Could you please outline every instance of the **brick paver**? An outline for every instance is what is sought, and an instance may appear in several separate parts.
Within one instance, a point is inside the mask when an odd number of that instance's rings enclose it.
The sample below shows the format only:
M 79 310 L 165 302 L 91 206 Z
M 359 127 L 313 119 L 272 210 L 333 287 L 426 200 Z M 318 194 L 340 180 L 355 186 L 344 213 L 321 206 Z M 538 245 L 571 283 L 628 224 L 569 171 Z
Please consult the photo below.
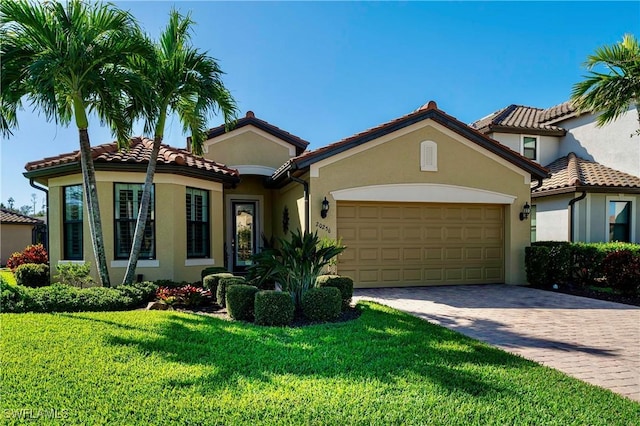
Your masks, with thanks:
M 362 289 L 354 290 L 354 299 L 369 299 L 409 313 L 429 321 L 457 331 L 505 350 L 559 370 L 586 382 L 608 389 L 640 402 L 640 308 L 632 306 L 522 287 L 503 285 L 480 285 L 407 288 Z

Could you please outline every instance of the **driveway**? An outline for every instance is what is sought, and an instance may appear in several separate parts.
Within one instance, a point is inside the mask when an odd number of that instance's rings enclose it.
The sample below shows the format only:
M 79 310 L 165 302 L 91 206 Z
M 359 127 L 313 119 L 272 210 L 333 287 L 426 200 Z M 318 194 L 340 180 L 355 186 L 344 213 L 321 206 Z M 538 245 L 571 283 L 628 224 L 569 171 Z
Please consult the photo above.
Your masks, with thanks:
M 453 286 L 406 288 L 354 289 L 354 299 L 368 299 L 398 309 L 513 353 L 559 370 L 569 375 L 589 383 L 609 389 L 634 400 L 640 401 L 640 308 L 632 306 L 522 287 L 505 285 L 478 285 L 474 286 Z

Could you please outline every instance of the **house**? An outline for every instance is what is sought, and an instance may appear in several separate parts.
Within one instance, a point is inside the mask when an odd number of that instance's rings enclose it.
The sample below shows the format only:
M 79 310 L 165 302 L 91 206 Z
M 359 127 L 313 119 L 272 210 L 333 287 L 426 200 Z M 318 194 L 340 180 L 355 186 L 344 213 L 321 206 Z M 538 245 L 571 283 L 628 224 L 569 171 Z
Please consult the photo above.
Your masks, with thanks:
M 260 249 L 261 237 L 286 237 L 290 231 L 299 228 L 317 232 L 320 236 L 337 240 L 348 247 L 338 259 L 338 273 L 351 276 L 359 287 L 484 283 L 524 284 L 524 247 L 529 244 L 530 224 L 521 218 L 523 207 L 531 202 L 530 183 L 547 177 L 547 169 L 441 111 L 433 101 L 414 112 L 313 151 L 305 151 L 308 142 L 256 117 L 250 111 L 227 133 L 222 126 L 210 130 L 202 158 L 193 156 L 190 151 L 164 146 L 159 158 L 144 257 L 136 271 L 147 279 L 197 280 L 203 266 L 222 265 L 239 274 L 251 266 L 251 255 Z M 113 282 L 122 280 L 151 142 L 137 137 L 128 151 L 118 152 L 114 143 L 93 148 L 106 249 Z M 52 263 L 91 260 L 92 256 L 82 192 L 78 152 L 27 163 L 25 176 L 49 188 L 50 224 L 50 255 Z
M 0 225 L 1 229 L 0 236 L 0 265 L 6 265 L 7 261 L 14 252 L 21 252 L 29 245 L 38 243 L 38 237 L 41 230 L 44 225 L 44 221 L 7 209 L 1 207 L 0 212 Z
M 640 242 L 640 229 L 637 225 L 640 217 L 640 136 L 632 136 L 638 128 L 638 113 L 633 107 L 617 120 L 603 127 L 596 127 L 594 113 L 579 113 L 569 101 L 546 109 L 517 105 L 511 105 L 472 123 L 472 127 L 532 160 L 547 167 L 550 171 L 550 176 L 532 185 L 531 228 L 531 241 L 549 240 L 593 242 L 622 241 Z

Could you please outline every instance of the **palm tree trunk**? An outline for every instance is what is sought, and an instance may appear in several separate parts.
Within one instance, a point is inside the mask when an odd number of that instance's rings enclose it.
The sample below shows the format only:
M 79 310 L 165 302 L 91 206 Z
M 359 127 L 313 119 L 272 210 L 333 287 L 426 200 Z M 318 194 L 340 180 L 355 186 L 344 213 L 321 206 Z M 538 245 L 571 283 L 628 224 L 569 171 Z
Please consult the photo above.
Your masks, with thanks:
M 123 280 L 123 284 L 129 284 L 133 283 L 135 272 L 140 254 L 145 229 L 147 223 L 151 192 L 159 151 L 163 138 L 160 136 L 155 136 L 153 146 L 147 169 L 136 225 L 132 246 L 125 275 Z
M 106 287 L 110 287 L 110 282 L 105 252 L 100 213 L 97 190 L 97 185 L 88 132 L 87 128 L 79 128 L 80 149 L 85 198 L 87 205 L 90 233 L 100 281 L 102 286 Z

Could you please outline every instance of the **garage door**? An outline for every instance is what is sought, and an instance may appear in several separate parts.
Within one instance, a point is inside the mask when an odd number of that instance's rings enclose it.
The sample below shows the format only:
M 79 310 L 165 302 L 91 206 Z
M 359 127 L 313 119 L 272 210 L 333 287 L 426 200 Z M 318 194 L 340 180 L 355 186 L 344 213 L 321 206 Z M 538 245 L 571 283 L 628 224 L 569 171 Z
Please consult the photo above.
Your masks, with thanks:
M 500 205 L 464 204 L 338 202 L 337 234 L 347 248 L 338 259 L 338 273 L 352 277 L 357 287 L 407 286 L 452 284 L 500 283 L 504 281 L 504 208 Z

